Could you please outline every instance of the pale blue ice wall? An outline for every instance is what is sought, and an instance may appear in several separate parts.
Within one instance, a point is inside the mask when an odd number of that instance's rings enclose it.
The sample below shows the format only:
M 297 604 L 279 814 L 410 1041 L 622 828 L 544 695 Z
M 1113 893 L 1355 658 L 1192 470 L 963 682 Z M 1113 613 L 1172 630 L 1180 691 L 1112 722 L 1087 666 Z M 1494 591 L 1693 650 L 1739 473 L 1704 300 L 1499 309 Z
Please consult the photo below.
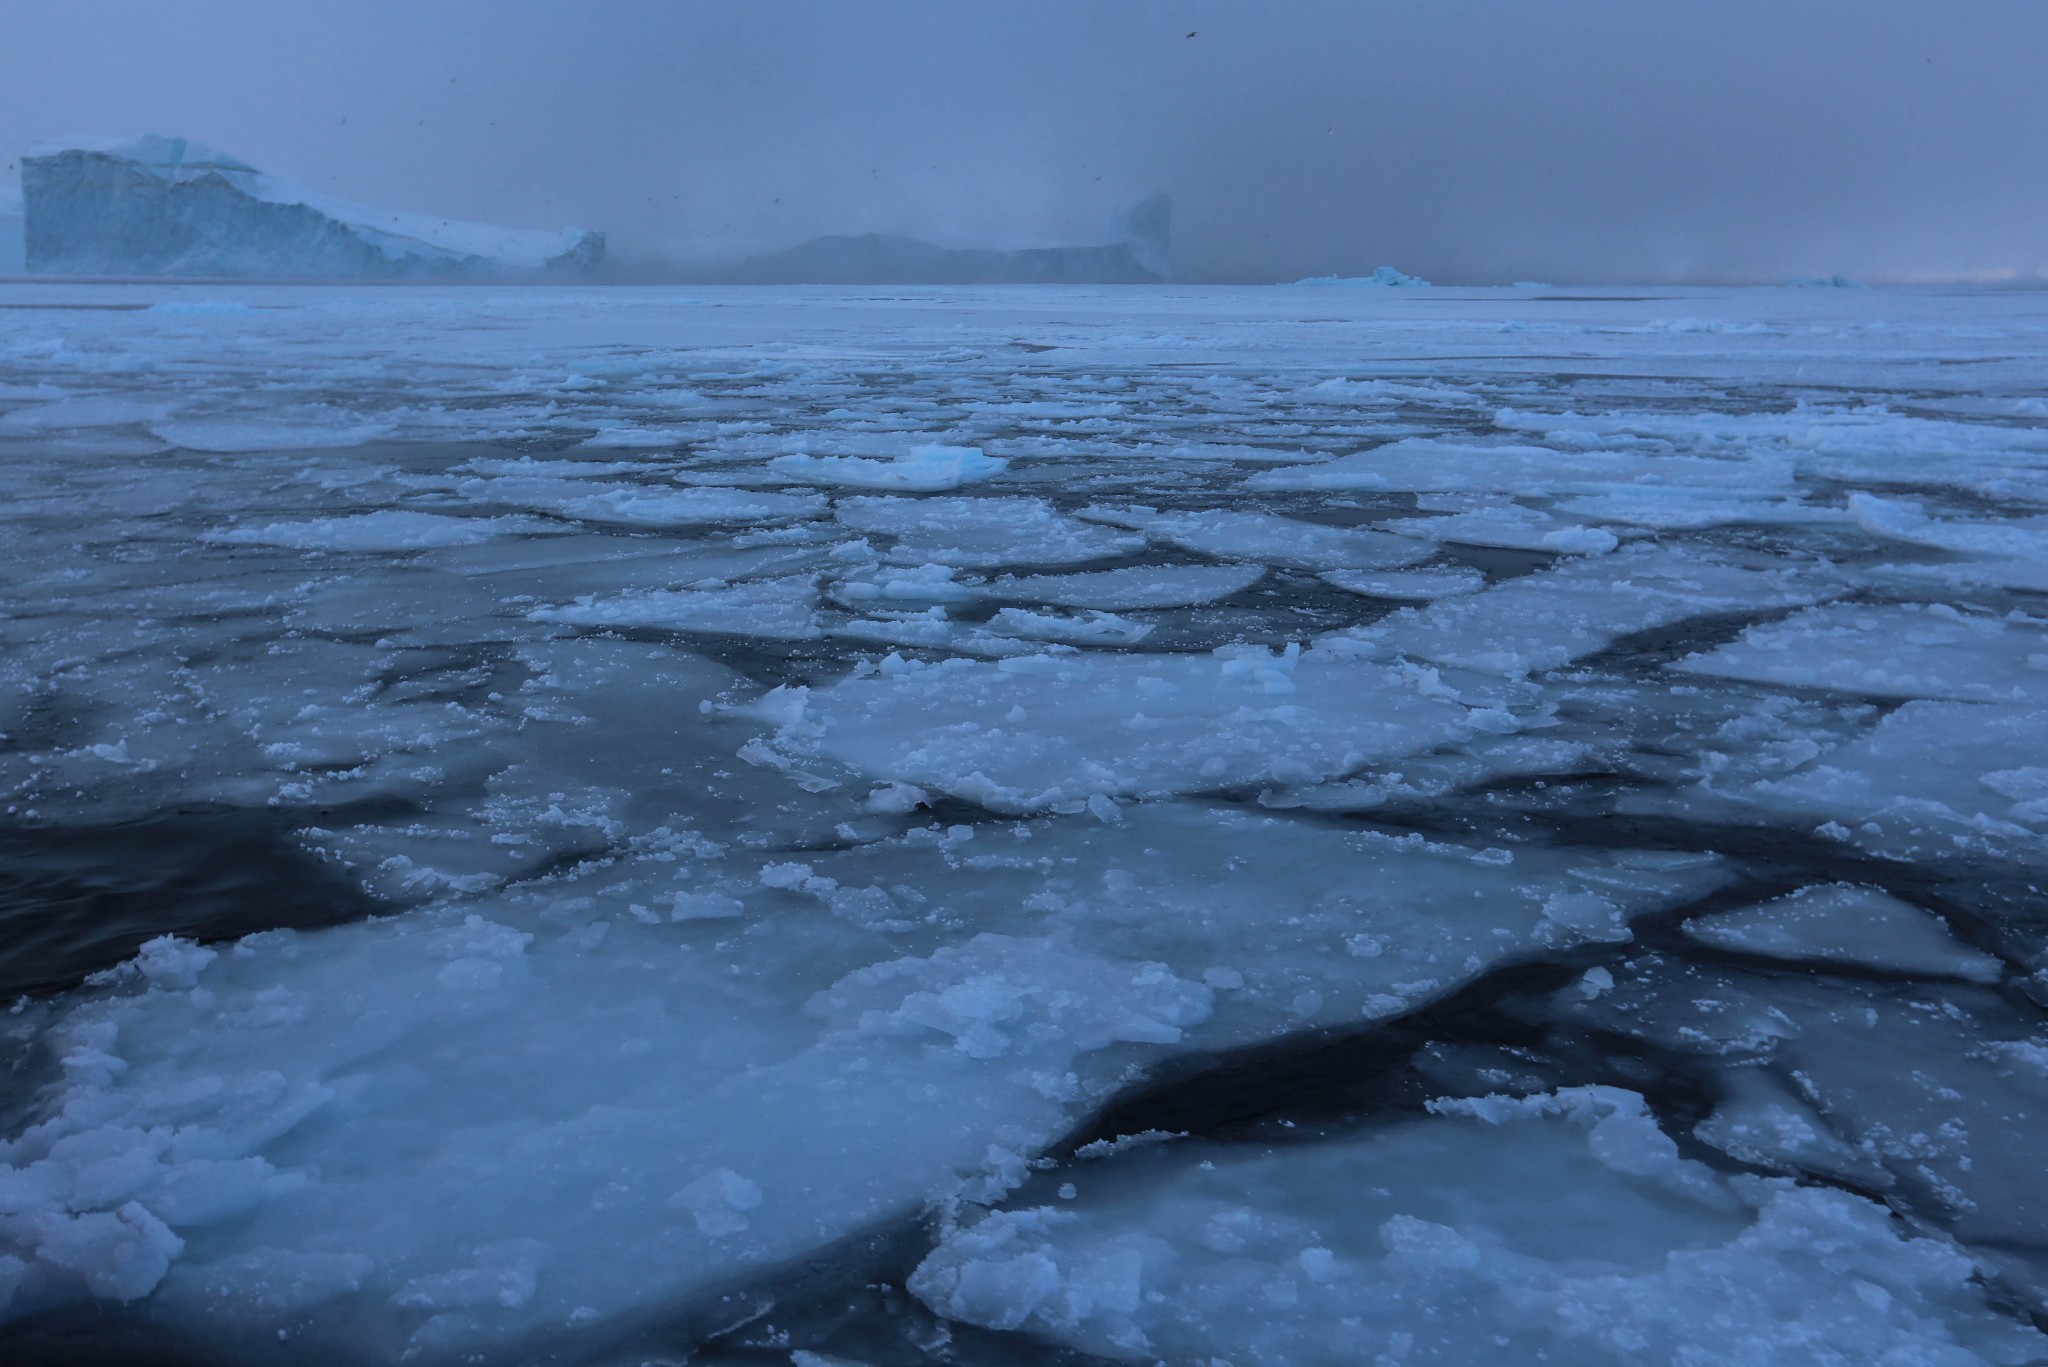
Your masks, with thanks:
M 13 186 L 0 185 L 0 276 L 20 274 L 25 271 L 24 223 L 20 198 Z
M 603 259 L 603 237 L 596 233 L 524 231 L 368 208 L 272 178 L 218 151 L 178 138 L 149 136 L 126 141 L 98 139 L 37 149 L 21 160 L 26 268 L 38 274 L 110 276 L 225 276 L 285 278 L 446 277 L 584 273 Z

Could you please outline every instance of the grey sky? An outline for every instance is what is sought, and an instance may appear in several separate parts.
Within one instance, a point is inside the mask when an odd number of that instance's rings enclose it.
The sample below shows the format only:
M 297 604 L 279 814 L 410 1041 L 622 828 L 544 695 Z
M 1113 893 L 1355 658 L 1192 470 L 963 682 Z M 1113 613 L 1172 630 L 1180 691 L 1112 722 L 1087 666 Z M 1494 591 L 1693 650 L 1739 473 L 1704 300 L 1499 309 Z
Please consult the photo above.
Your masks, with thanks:
M 1723 279 L 1842 273 L 1877 278 L 2048 268 L 2048 5 L 2031 0 L 1316 0 L 1174 0 L 666 3 L 632 0 L 176 0 L 0 0 L 0 150 L 71 133 L 175 132 L 214 143 L 265 169 L 364 201 L 522 225 L 603 227 L 623 260 L 775 247 L 825 231 L 898 231 L 959 245 L 1090 238 L 1120 205 L 1155 187 L 1176 197 L 1176 268 L 1183 279 L 1265 280 L 1393 265 L 1442 281 Z

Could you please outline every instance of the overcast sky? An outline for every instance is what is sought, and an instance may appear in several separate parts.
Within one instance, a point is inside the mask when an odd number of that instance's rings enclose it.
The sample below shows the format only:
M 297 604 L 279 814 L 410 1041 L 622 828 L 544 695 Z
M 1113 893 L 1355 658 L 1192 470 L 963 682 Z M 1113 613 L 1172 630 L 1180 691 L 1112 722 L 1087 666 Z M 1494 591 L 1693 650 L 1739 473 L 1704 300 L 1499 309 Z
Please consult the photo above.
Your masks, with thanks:
M 514 224 L 604 228 L 618 259 L 678 258 L 785 245 L 818 232 L 892 231 L 965 246 L 1092 238 L 1120 205 L 1158 187 L 1175 197 L 1177 274 L 1190 280 L 1271 280 L 1392 265 L 1442 282 L 1768 279 L 1835 272 L 1876 279 L 2048 268 L 2048 4 L 2035 0 L 1064 0 L 734 0 L 722 4 L 625 0 L 0 0 L 0 144 L 6 164 L 30 141 L 79 133 L 171 132 L 214 143 L 266 170 L 362 201 Z

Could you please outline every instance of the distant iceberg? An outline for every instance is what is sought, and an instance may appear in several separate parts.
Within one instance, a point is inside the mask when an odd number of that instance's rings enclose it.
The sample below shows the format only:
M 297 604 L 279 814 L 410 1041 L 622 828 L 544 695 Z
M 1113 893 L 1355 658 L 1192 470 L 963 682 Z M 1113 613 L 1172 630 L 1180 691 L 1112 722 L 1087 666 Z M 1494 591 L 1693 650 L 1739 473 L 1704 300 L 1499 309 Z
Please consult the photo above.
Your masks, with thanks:
M 824 236 L 776 253 L 752 257 L 720 273 L 721 281 L 749 284 L 833 284 L 1162 283 L 1170 278 L 1170 200 L 1156 193 L 1113 220 L 1109 242 L 1094 245 L 1032 248 L 1016 250 L 949 248 L 906 237 L 877 234 Z
M 458 277 L 583 274 L 604 259 L 603 234 L 570 229 L 554 232 L 512 229 L 358 205 L 265 174 L 218 150 L 177 137 L 146 136 L 135 138 L 84 138 L 37 145 L 22 160 L 26 267 L 42 274 L 292 277 Z
M 17 275 L 26 271 L 23 208 L 20 194 L 13 186 L 0 184 L 0 276 Z
M 1328 276 L 1309 277 L 1292 283 L 1299 286 L 1342 287 L 1428 287 L 1430 282 L 1415 276 L 1406 274 L 1390 266 L 1381 266 L 1369 276 L 1362 277 Z

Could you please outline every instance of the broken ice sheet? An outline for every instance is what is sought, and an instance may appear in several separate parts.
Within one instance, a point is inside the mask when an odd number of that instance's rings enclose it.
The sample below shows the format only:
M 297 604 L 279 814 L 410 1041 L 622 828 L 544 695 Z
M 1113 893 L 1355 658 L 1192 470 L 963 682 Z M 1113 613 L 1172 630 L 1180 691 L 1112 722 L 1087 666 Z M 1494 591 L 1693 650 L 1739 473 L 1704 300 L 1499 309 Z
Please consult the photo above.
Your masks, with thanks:
M 1263 565 L 1185 565 L 1177 566 L 1135 566 L 1101 571 L 1001 577 L 991 582 L 986 591 L 991 597 L 1077 608 L 1119 611 L 1200 605 L 1232 596 L 1256 585 L 1268 573 Z
M 1292 1027 L 1363 1022 L 1412 1009 L 1504 961 L 1575 945 L 1625 941 L 1630 917 L 1698 893 L 1721 875 L 1702 859 L 1436 844 L 1212 807 L 1157 806 L 984 828 L 916 828 L 892 840 L 778 860 L 671 833 L 542 882 L 315 934 L 267 933 L 219 950 L 161 939 L 101 989 L 67 1004 L 51 1031 L 70 1061 L 30 1128 L 0 1152 L 17 1182 L 76 1213 L 12 1231 L 32 1250 L 65 1246 L 130 1200 L 164 1212 L 163 1257 L 140 1272 L 152 1317 L 247 1345 L 269 1332 L 272 1266 L 328 1267 L 295 1301 L 301 1345 L 393 1336 L 442 1352 L 512 1342 L 586 1306 L 617 1325 L 648 1300 L 685 1307 L 751 1270 L 959 1193 L 993 1199 L 1140 1062 L 1186 1049 L 1234 1047 Z M 92 1269 L 41 1258 L 16 1293 L 27 1309 L 96 1293 Z M 520 1248 L 515 1295 L 469 1293 L 501 1285 L 502 1249 Z
M 1276 1147 L 1187 1143 L 1131 1152 L 1075 1173 L 1070 1198 L 1049 1206 L 966 1213 L 910 1278 L 911 1289 L 941 1314 L 992 1328 L 1014 1330 L 1116 1361 L 1225 1361 L 1266 1363 L 1771 1361 L 1819 1364 L 1848 1360 L 2018 1364 L 2038 1359 L 2048 1340 L 1991 1305 L 1970 1258 L 1942 1237 L 1911 1234 L 1874 1202 L 1842 1192 L 1720 1172 L 1682 1156 L 1636 1093 L 1597 1085 L 1520 1098 L 1451 1099 L 1347 1137 Z
M 1824 576 L 1787 569 L 1746 567 L 1682 549 L 1641 546 L 1607 556 L 1567 563 L 1493 586 L 1480 593 L 1448 597 L 1348 633 L 1349 637 L 1374 649 L 1514 677 L 1555 668 L 1599 651 L 1630 634 L 1721 612 L 1752 611 L 1809 603 L 1829 595 L 1832 587 Z
M 1865 1356 L 1996 1360 L 1938 1235 L 2015 1306 L 2041 1240 L 2033 1119 L 2047 1056 L 2026 907 L 2040 883 L 2040 298 L 2023 291 L 1694 291 L 1578 300 L 1443 290 L 846 297 L 41 284 L 0 330 L 0 804 L 34 823 L 113 828 L 192 804 L 247 808 L 381 898 L 375 920 L 202 947 L 160 941 L 112 978 L 5 1017 L 46 1091 L 26 1095 L 0 1178 L 7 1317 L 61 1304 L 211 1361 L 220 1345 L 431 1363 L 482 1355 L 640 1358 L 778 1305 L 740 1352 L 783 1358 L 793 1267 L 856 1280 L 871 1237 L 910 1251 L 938 1208 L 995 1201 L 1148 1068 L 1288 1046 L 1290 1034 L 1389 1036 L 1483 982 L 1569 981 L 1528 1028 L 1602 1040 L 1614 1067 L 1661 1059 L 1693 1108 L 1676 1116 L 1657 1078 L 1642 1085 L 1673 1137 L 1728 1156 L 1707 1186 L 1732 1199 L 1714 1230 L 1658 1188 L 1641 1228 L 1696 1233 L 1572 1303 L 1589 1308 L 1571 1360 L 1600 1360 L 1603 1328 L 1707 1345 L 1744 1320 L 1781 1356 L 1789 1332 Z M 1501 1110 L 1502 1146 L 1546 1156 L 1518 1191 L 1456 1208 L 1491 1152 L 1397 1171 L 1450 1212 L 1338 1222 L 1341 1181 L 1260 1208 L 1305 1213 L 1317 1238 L 1246 1245 L 1235 1304 L 1140 1300 L 1137 1326 L 1187 1311 L 1201 1358 L 1310 1342 L 1369 1283 L 1387 1331 L 1364 1359 L 1433 1333 L 1526 1332 L 1405 1255 L 1478 1248 L 1525 1309 L 1580 1273 L 1492 1235 L 1565 1238 L 1648 1191 L 1560 1110 Z M 1801 1196 L 1834 1221 L 1776 1220 L 1727 1171 L 1793 1175 L 1894 1200 L 1912 1224 L 1859 1224 L 1868 1209 L 1817 1186 Z M 1640 990 L 1639 945 L 1710 967 L 1667 997 Z M 1242 1160 L 1274 1190 L 1325 1171 L 1295 1152 Z M 1222 1256 L 1170 1223 L 1196 1288 Z M 1477 1115 L 1366 1117 L 1428 1135 Z M 929 1360 L 932 1341 L 821 1357 Z M 1123 1154 L 1073 1174 L 1078 1212 Z
M 838 523 L 858 533 L 893 535 L 898 541 L 888 558 L 905 564 L 937 563 L 966 569 L 1078 563 L 1120 556 L 1142 546 L 1142 540 L 1060 515 L 1044 500 L 1014 497 L 937 497 L 914 499 L 857 496 L 839 500 L 834 509 Z
M 1359 660 L 1339 649 L 1305 651 L 1293 645 L 1276 653 L 1257 647 L 1228 647 L 1209 655 L 1036 655 L 987 664 L 952 659 L 932 665 L 892 656 L 877 671 L 817 690 L 781 689 L 754 706 L 753 714 L 775 726 L 778 743 L 794 752 L 824 755 L 874 776 L 934 788 L 1003 812 L 1027 812 L 1099 796 L 1153 796 L 1336 777 L 1364 765 L 1482 734 L 1513 732 L 1522 722 L 1492 701 L 1468 707 L 1432 674 Z
M 1311 570 L 1387 570 L 1401 568 L 1427 558 L 1430 552 L 1383 532 L 1329 527 L 1266 512 L 1227 510 L 1164 514 L 1151 508 L 1097 506 L 1086 510 L 1086 515 L 1098 521 L 1132 528 L 1157 541 L 1220 559 L 1257 561 Z
M 1708 945 L 1771 958 L 1848 963 L 1888 970 L 1996 982 L 2004 971 L 1999 959 L 1958 942 L 1937 916 L 1873 888 L 1843 884 L 1811 887 L 1758 906 L 1694 917 L 1684 924 L 1684 933 Z
M 1842 605 L 1814 608 L 1781 621 L 1747 628 L 1738 640 L 1673 664 L 1674 668 L 1691 673 L 1795 686 L 1826 688 L 1877 697 L 1941 699 L 1995 703 L 2039 703 L 2048 700 L 2048 622 L 2016 612 L 2004 617 L 1964 612 L 1948 604 Z
M 2039 1252 L 2048 1224 L 2033 1135 L 2048 1107 L 2048 1058 L 2037 1011 L 2015 1005 L 1991 988 L 1971 983 L 1832 979 L 1815 972 L 1789 978 L 1748 973 L 1728 965 L 1694 966 L 1668 956 L 1649 955 L 1616 968 L 1613 991 L 1588 1000 L 1559 1000 L 1555 1009 L 1567 1019 L 1597 1023 L 1697 1058 L 1712 1072 L 1767 1073 L 1770 1083 L 1730 1086 L 1725 1107 L 1699 1130 L 1702 1138 L 1781 1171 L 1832 1173 L 1889 1193 L 1893 1204 L 1922 1223 L 1962 1238 L 2007 1289 L 2037 1308 L 2048 1306 L 2048 1261 Z

